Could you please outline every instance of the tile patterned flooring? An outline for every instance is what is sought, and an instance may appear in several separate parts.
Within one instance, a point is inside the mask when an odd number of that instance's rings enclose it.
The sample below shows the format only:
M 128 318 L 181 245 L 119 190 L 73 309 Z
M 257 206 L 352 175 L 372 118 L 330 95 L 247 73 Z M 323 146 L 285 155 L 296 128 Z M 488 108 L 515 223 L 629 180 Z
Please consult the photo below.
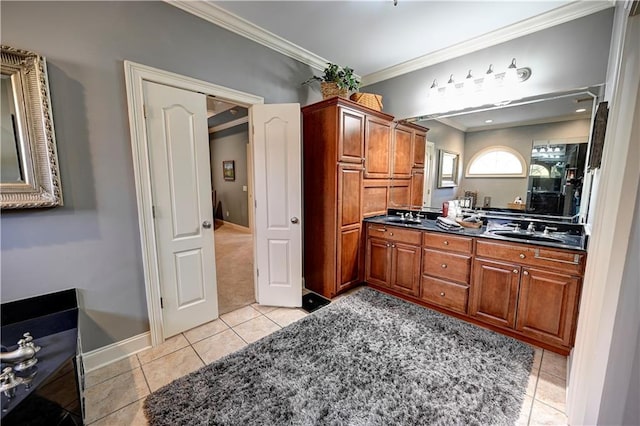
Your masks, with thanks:
M 214 361 L 306 316 L 306 312 L 300 309 L 277 308 L 253 304 L 222 315 L 214 321 L 172 337 L 160 345 L 88 373 L 85 378 L 86 423 L 94 426 L 135 426 L 147 424 L 142 408 L 145 397 L 150 393 L 178 378 Z M 567 358 L 536 347 L 534 363 L 527 387 L 525 399 L 517 425 L 566 425 L 565 407 Z

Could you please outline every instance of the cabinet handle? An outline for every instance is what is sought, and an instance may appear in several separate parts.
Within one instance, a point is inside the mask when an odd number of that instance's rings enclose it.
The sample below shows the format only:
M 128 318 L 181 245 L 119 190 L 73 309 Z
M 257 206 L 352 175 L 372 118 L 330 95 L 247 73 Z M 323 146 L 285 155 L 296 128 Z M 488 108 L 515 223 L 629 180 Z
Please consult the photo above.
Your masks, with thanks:
M 394 244 L 392 244 L 391 247 L 394 248 L 397 246 Z
M 389 232 L 391 233 L 388 235 L 393 236 L 394 235 L 393 232 Z
M 524 271 L 523 274 L 523 275 L 528 276 L 529 274 L 529 272 L 528 271 Z
M 443 296 L 445 296 L 445 292 L 441 292 L 440 295 L 441 296 L 445 297 Z
M 449 245 L 449 242 L 445 240 L 443 243 L 445 245 Z
M 386 228 L 381 228 L 383 229 L 377 228 L 370 228 L 371 231 L 384 232 L 386 232 Z
M 520 255 L 519 253 L 519 257 L 522 259 L 524 259 L 526 257 L 525 254 L 521 253 Z
M 512 272 L 515 274 L 519 273 L 518 272 L 517 268 L 516 270 L 515 268 Z
M 441 264 L 442 269 L 443 268 L 447 268 L 447 264 L 443 264 L 445 263 Z
M 386 243 L 386 247 L 390 247 L 390 244 L 388 243 Z

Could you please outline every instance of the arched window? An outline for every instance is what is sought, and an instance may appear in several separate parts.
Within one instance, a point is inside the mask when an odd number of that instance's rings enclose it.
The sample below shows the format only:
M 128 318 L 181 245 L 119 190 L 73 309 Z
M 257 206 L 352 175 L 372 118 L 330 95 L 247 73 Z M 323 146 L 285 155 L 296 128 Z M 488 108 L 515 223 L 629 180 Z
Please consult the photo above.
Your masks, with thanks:
M 503 146 L 493 146 L 481 150 L 472 157 L 467 165 L 465 177 L 471 178 L 476 177 L 526 177 L 526 161 L 522 155 L 517 151 L 509 147 Z
M 548 169 L 544 166 L 540 164 L 532 164 L 530 167 L 530 176 L 540 177 L 547 178 L 550 176 L 549 169 Z

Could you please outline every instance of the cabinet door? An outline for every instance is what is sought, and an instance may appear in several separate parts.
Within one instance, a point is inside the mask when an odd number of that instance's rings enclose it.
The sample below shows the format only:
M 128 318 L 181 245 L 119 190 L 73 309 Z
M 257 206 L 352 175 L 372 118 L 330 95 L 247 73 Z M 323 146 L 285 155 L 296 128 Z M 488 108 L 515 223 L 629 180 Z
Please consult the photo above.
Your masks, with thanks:
M 411 179 L 393 179 L 390 183 L 389 193 L 389 197 L 388 208 L 406 208 L 410 205 L 411 191 L 410 187 L 411 183 Z
M 352 225 L 360 225 L 362 218 L 361 210 L 362 208 L 362 178 L 363 170 L 361 166 L 349 165 L 342 164 L 338 166 L 338 207 L 338 226 L 343 227 Z
M 386 214 L 389 194 L 389 181 L 386 179 L 363 179 L 363 192 L 362 211 L 363 217 L 367 217 Z
M 338 292 L 347 287 L 361 282 L 360 256 L 361 252 L 360 248 L 361 240 L 361 226 L 355 228 L 347 229 L 340 232 L 338 243 L 339 244 L 337 252 L 338 261 L 337 280 L 337 286 L 336 291 Z
M 388 287 L 389 286 L 391 271 L 391 255 L 390 244 L 388 241 L 374 238 L 369 238 L 367 241 L 365 269 L 365 281 L 372 284 Z
M 471 300 L 469 314 L 490 324 L 512 328 L 515 326 L 515 318 L 520 272 L 520 266 L 475 259 L 474 264 L 474 279 L 471 286 Z
M 366 117 L 365 136 L 365 177 L 370 178 L 390 178 L 390 152 L 391 130 L 390 122 L 374 117 Z
M 356 163 L 362 163 L 363 157 L 365 120 L 364 115 L 352 110 L 344 108 L 339 108 L 339 121 L 340 125 L 338 143 L 338 157 L 337 161 L 341 162 Z
M 578 295 L 580 286 L 580 279 L 573 276 L 534 269 L 525 268 L 522 274 L 516 324 L 516 329 L 523 334 L 545 342 L 567 346 L 571 345 L 572 336 L 577 314 Z
M 399 126 L 394 129 L 392 157 L 392 165 L 393 163 L 392 176 L 395 178 L 410 178 L 413 163 L 412 142 L 412 130 Z
M 410 196 L 411 206 L 414 208 L 422 208 L 423 202 L 424 178 L 424 169 L 414 169 L 412 172 L 410 188 Z
M 424 168 L 425 157 L 426 135 L 425 133 L 415 131 L 414 135 L 413 144 L 413 167 L 419 167 Z
M 391 246 L 391 276 L 390 285 L 392 289 L 417 297 L 419 296 L 421 260 L 421 247 L 394 242 Z

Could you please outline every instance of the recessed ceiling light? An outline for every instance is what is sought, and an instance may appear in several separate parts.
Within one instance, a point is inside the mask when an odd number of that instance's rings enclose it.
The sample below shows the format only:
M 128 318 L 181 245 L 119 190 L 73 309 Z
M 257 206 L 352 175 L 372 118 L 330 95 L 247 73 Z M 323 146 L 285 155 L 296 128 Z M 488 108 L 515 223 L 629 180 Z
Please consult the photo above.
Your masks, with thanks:
M 485 123 L 491 123 L 494 121 L 492 119 L 489 119 L 485 120 Z
M 586 111 L 586 109 L 584 108 L 579 108 L 581 109 L 578 109 L 574 112 L 578 113 L 581 113 Z

